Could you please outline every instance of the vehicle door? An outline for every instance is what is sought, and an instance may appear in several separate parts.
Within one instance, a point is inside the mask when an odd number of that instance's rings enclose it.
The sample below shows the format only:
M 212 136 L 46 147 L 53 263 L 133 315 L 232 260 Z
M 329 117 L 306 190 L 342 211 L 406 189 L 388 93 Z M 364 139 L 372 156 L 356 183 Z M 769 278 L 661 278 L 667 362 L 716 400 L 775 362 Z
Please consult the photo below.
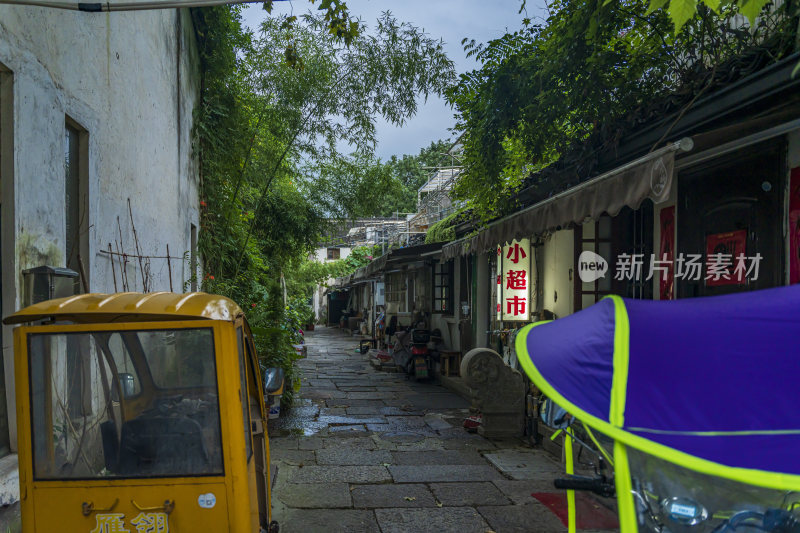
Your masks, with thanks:
M 270 465 L 268 434 L 267 429 L 268 415 L 264 395 L 263 377 L 255 349 L 254 339 L 249 329 L 245 324 L 245 346 L 248 365 L 248 388 L 250 392 L 249 401 L 253 444 L 255 467 L 256 491 L 258 499 L 259 521 L 265 528 L 271 520 Z
M 219 326 L 187 321 L 126 324 L 54 325 L 17 328 L 15 339 L 17 394 L 20 416 L 19 447 L 21 498 L 25 532 L 82 531 L 100 533 L 115 531 L 227 531 L 228 521 L 222 442 L 227 436 L 220 422 L 218 355 L 221 351 Z

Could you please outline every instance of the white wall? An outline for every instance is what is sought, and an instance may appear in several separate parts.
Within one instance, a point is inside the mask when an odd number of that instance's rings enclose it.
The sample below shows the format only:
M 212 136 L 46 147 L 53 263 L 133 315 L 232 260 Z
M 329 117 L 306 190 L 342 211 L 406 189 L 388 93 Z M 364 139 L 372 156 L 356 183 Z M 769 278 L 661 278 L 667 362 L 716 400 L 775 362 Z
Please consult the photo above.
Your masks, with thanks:
M 488 347 L 487 336 L 485 332 L 489 324 L 489 316 L 493 309 L 492 304 L 495 302 L 489 302 L 489 264 L 486 254 L 478 254 L 475 258 L 476 262 L 477 290 L 476 298 L 472 302 L 472 312 L 476 320 L 476 325 L 473 338 L 475 347 Z M 531 269 L 535 273 L 535 266 Z
M 542 254 L 541 264 L 542 268 L 540 284 L 542 284 L 542 307 L 555 313 L 559 318 L 573 313 L 574 287 L 573 282 L 570 278 L 570 272 L 574 267 L 574 235 L 572 229 L 556 231 L 545 238 L 544 245 L 536 251 Z M 576 275 L 573 271 L 572 275 L 573 279 Z
M 335 261 L 327 259 L 327 247 L 323 247 L 321 248 L 317 248 L 312 258 L 318 262 L 326 263 Z M 350 254 L 353 248 L 347 247 L 339 247 L 340 253 L 340 259 L 346 259 Z
M 3 315 L 11 313 L 21 305 L 21 270 L 40 265 L 65 266 L 65 178 L 64 161 L 65 121 L 68 116 L 86 131 L 85 177 L 88 215 L 87 251 L 83 257 L 92 292 L 114 292 L 110 258 L 101 252 L 120 239 L 127 253 L 134 253 L 134 239 L 128 209 L 128 198 L 142 254 L 165 256 L 168 243 L 171 255 L 181 258 L 190 248 L 190 224 L 198 225 L 198 171 L 191 145 L 192 114 L 199 92 L 199 71 L 195 37 L 189 11 L 164 10 L 123 13 L 85 13 L 20 6 L 0 6 L 0 63 L 10 72 L 12 124 L 11 131 L 0 131 L 3 146 L 13 141 L 12 161 L 3 161 L 2 211 Z M 9 329 L 3 329 L 3 350 L 12 438 L 15 442 L 12 341 Z M 152 290 L 170 290 L 166 259 L 151 259 Z M 172 263 L 172 288 L 179 293 L 191 276 L 189 266 L 181 259 Z M 132 261 L 127 267 L 131 290 L 143 290 L 138 262 Z M 117 290 L 122 290 L 117 266 Z
M 319 319 L 321 318 L 323 323 L 327 319 L 321 311 L 326 304 L 326 300 L 323 295 L 324 287 L 317 285 L 312 296 L 312 304 L 315 316 Z M 333 262 L 335 260 L 327 260 L 327 247 L 323 247 L 316 249 L 309 259 L 323 263 Z M 346 259 L 352 251 L 352 247 L 339 247 L 340 253 L 340 259 Z M 333 281 L 333 277 L 326 281 L 328 285 Z

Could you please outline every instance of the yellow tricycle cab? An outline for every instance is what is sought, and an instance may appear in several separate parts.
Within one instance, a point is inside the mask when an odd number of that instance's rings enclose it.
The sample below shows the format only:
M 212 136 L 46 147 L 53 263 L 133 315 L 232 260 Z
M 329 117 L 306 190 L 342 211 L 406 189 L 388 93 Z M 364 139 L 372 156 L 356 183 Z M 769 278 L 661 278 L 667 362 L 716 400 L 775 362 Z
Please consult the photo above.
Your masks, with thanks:
M 111 295 L 89 294 L 43 302 L 26 308 L 4 319 L 5 324 L 27 324 L 16 327 L 14 336 L 22 529 L 24 533 L 79 532 L 94 533 L 275 532 L 278 525 L 271 521 L 269 451 L 265 395 L 283 386 L 273 373 L 266 391 L 252 336 L 241 309 L 229 298 L 201 293 L 120 293 Z

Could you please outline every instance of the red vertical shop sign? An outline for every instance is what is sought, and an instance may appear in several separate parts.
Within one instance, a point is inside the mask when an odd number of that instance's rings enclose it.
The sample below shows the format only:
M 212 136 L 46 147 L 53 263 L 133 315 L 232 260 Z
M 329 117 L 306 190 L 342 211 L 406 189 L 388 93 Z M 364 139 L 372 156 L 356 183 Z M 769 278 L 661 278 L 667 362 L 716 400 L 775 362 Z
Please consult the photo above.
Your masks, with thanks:
M 674 256 L 675 234 L 675 206 L 671 206 L 661 210 L 660 215 L 660 260 L 667 262 L 661 264 L 668 264 L 667 272 L 662 273 L 659 281 L 660 289 L 660 300 L 670 300 L 674 298 Z
M 746 255 L 747 230 L 742 229 L 736 231 L 714 234 L 706 236 L 706 271 L 705 282 L 707 287 L 733 285 L 742 285 L 746 283 L 744 264 L 740 258 Z
M 503 267 L 502 254 L 502 246 L 498 246 L 497 251 L 496 286 L 496 317 L 498 321 L 502 320 L 502 301 L 503 289 L 502 285 L 503 281 L 503 275 L 502 271 Z
M 528 321 L 530 317 L 530 289 L 529 285 L 531 260 L 530 253 L 530 239 L 512 240 L 509 245 L 503 247 L 502 260 L 502 283 L 501 287 L 503 296 L 502 317 L 503 321 Z
M 789 212 L 790 262 L 790 284 L 800 283 L 800 167 L 791 169 L 790 184 Z

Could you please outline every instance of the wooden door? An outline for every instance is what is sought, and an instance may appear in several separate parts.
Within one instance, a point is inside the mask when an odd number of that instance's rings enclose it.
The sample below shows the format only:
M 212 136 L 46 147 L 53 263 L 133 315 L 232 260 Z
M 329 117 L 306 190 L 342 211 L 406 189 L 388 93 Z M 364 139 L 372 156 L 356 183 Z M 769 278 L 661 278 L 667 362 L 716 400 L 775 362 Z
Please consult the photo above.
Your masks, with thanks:
M 682 279 L 675 273 L 678 297 L 691 297 L 722 294 L 773 287 L 782 284 L 784 257 L 782 233 L 783 201 L 785 179 L 785 144 L 783 140 L 773 140 L 743 149 L 737 153 L 720 157 L 708 164 L 681 172 L 678 177 L 677 255 L 701 254 L 704 267 L 700 279 Z M 747 257 L 761 256 L 757 279 L 752 279 L 752 275 L 742 283 L 714 283 L 712 279 L 708 279 L 707 250 L 716 248 L 713 243 L 726 235 L 732 235 L 733 246 L 716 247 L 717 251 L 729 251 L 736 255 L 741 252 Z

